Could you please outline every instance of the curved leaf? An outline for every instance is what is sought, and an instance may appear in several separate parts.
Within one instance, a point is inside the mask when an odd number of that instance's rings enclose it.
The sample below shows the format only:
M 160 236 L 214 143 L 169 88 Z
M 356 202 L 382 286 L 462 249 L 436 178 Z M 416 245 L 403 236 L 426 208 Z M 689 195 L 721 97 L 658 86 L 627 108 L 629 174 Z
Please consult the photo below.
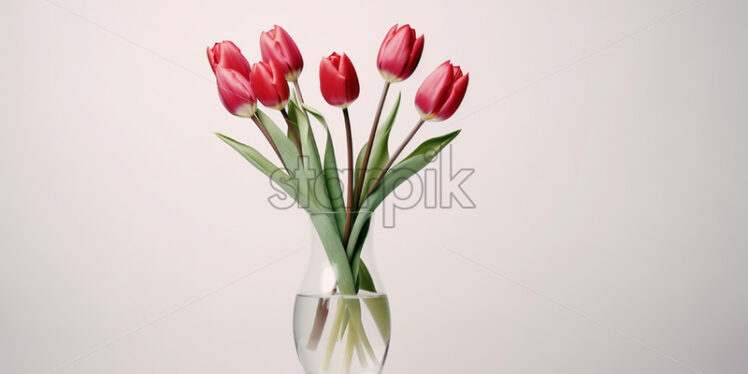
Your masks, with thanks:
M 248 161 L 272 180 L 284 190 L 291 197 L 298 201 L 298 189 L 295 184 L 295 180 L 271 162 L 255 149 L 220 133 L 216 133 L 216 135 L 234 149 Z
M 310 107 L 306 104 L 302 104 L 303 108 L 317 120 L 322 125 L 326 132 L 327 136 L 323 165 L 324 165 L 324 176 L 332 208 L 335 213 L 336 220 L 340 234 L 343 235 L 345 220 L 345 204 L 339 176 L 339 171 L 336 160 L 335 152 L 329 128 L 322 114 L 315 109 Z
M 362 298 L 369 311 L 381 335 L 385 340 L 389 339 L 391 332 L 391 323 L 389 313 L 389 307 L 387 298 Z M 360 289 L 376 293 L 376 289 L 371 274 L 362 261 L 359 273 L 359 279 Z
M 380 125 L 376 132 L 368 164 L 366 176 L 363 184 L 364 188 L 358 190 L 364 194 L 370 187 L 377 175 L 384 167 L 389 159 L 388 142 L 390 133 L 399 108 L 401 97 L 401 93 L 399 93 L 388 116 Z M 366 148 L 366 144 L 364 144 L 357 157 L 354 178 L 357 182 L 360 173 L 363 168 L 363 160 Z
M 327 214 L 317 214 L 313 213 L 309 215 L 326 252 L 336 278 L 338 287 L 343 295 L 356 295 L 356 289 L 346 253 L 341 241 L 333 215 Z
M 401 184 L 419 171 L 434 159 L 439 152 L 445 147 L 458 135 L 461 130 L 456 131 L 437 137 L 429 139 L 420 145 L 402 161 L 391 168 L 372 193 L 363 203 L 358 215 L 352 227 L 350 239 L 350 242 L 356 243 L 366 222 L 371 216 L 372 212 L 379 206 L 386 196 Z M 358 272 L 360 249 L 356 249 L 356 246 L 349 246 L 348 251 L 348 257 L 352 258 L 351 263 L 354 277 Z
M 305 183 L 308 188 L 310 200 L 308 210 L 311 212 L 331 212 L 333 209 L 330 200 L 320 159 L 318 148 L 311 128 L 306 115 L 300 107 L 298 107 L 294 101 L 290 101 L 288 107 L 289 119 L 298 126 L 304 160 L 303 167 L 305 171 L 306 179 Z
M 299 162 L 298 152 L 293 141 L 289 139 L 283 131 L 277 126 L 273 120 L 258 108 L 256 114 L 260 121 L 267 131 L 274 143 L 275 143 L 284 162 L 290 170 L 289 171 L 290 175 L 293 176 L 302 168 Z

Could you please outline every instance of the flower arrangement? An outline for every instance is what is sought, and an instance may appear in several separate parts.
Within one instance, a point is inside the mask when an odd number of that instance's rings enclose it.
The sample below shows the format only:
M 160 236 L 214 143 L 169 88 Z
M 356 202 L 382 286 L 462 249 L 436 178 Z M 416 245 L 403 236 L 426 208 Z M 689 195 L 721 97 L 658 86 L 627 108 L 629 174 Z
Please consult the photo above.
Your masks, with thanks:
M 357 295 L 361 292 L 376 292 L 375 284 L 360 255 L 371 223 L 371 215 L 389 193 L 424 167 L 459 134 L 460 130 L 426 140 L 400 161 L 399 156 L 425 123 L 446 120 L 454 114 L 466 93 L 469 77 L 449 61 L 438 66 L 422 83 L 415 96 L 415 103 L 420 119 L 394 152 L 389 152 L 389 137 L 400 103 L 399 94 L 387 118 L 380 122 L 385 100 L 391 85 L 409 78 L 418 66 L 424 48 L 424 36 L 416 37 L 416 31 L 408 25 L 394 25 L 387 33 L 379 50 L 376 65 L 385 83 L 367 140 L 360 150 L 354 163 L 353 144 L 349 109 L 359 96 L 360 88 L 356 70 L 348 55 L 335 53 L 321 59 L 319 73 L 321 95 L 329 105 L 341 109 L 346 137 L 346 191 L 344 195 L 330 127 L 321 113 L 304 102 L 299 81 L 305 63 L 296 44 L 287 32 L 278 25 L 260 35 L 261 61 L 251 65 L 233 42 L 223 41 L 207 49 L 207 56 L 216 79 L 219 96 L 226 109 L 234 115 L 251 119 L 270 145 L 282 167 L 277 166 L 254 148 L 222 134 L 216 135 L 278 185 L 308 211 L 335 275 L 336 287 L 332 292 L 342 295 Z M 376 363 L 361 321 L 361 303 L 344 299 L 333 324 L 334 332 L 349 326 L 350 333 L 346 349 L 347 369 L 354 347 L 365 358 L 368 351 L 371 360 Z M 381 333 L 389 338 L 389 323 L 376 305 L 367 303 Z M 326 134 L 324 154 L 319 152 L 310 119 L 314 119 Z M 258 108 L 257 101 L 267 108 L 279 112 L 287 127 L 285 132 L 267 114 Z M 309 346 L 315 349 L 321 336 L 319 321 L 309 339 Z M 321 371 L 326 372 L 335 341 L 327 345 L 327 355 Z M 326 313 L 327 306 L 320 304 L 316 318 Z M 288 86 L 293 84 L 293 94 Z

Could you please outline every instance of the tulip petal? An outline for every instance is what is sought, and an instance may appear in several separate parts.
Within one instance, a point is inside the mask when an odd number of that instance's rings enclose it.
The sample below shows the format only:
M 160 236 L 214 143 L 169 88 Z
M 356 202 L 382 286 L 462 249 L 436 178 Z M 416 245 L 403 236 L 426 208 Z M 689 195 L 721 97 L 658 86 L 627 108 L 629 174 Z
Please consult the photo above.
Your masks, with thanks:
M 282 50 L 283 55 L 286 59 L 286 63 L 290 71 L 300 71 L 303 67 L 303 60 L 298 47 L 286 30 L 279 26 L 275 25 L 276 30 L 275 39 L 283 49 Z
M 281 51 L 281 46 L 274 40 L 270 36 L 269 32 L 264 32 L 261 36 L 260 48 L 261 52 L 262 60 L 267 63 L 271 61 L 279 62 L 279 66 L 283 69 L 284 75 L 289 66 L 285 62 L 285 58 Z
M 285 103 L 288 99 L 290 95 L 289 87 L 281 68 L 278 64 L 273 61 L 272 60 L 270 64 L 271 68 L 271 72 L 273 79 L 272 81 L 276 91 L 277 96 L 280 101 Z
M 242 54 L 239 48 L 231 41 L 224 41 L 216 44 L 212 48 L 208 49 L 207 53 L 209 61 L 214 72 L 216 71 L 216 66 L 220 65 L 226 68 L 237 71 L 242 74 L 245 78 L 249 79 L 250 75 L 250 64 Z
M 418 64 L 421 58 L 424 45 L 424 37 L 422 34 L 414 43 L 408 61 L 405 67 L 399 76 L 403 80 L 411 76 Z
M 398 27 L 398 24 L 396 24 L 390 28 L 384 38 L 377 57 L 377 66 L 381 69 L 383 58 L 383 56 L 386 50 L 386 46 L 389 42 L 390 38 L 391 39 Z
M 323 58 L 320 64 L 320 89 L 324 99 L 331 105 L 336 106 L 341 106 L 345 104 L 345 78 L 338 72 L 339 59 L 336 53 L 332 53 L 334 54 L 326 58 Z
M 256 99 L 250 86 L 250 82 L 240 73 L 234 70 L 228 69 L 218 64 L 216 68 L 216 77 L 218 90 L 221 101 L 226 109 L 233 114 L 245 117 L 252 117 L 256 108 Z
M 285 99 L 283 98 L 282 91 L 279 95 L 278 88 L 274 82 L 273 69 L 277 72 L 279 68 L 272 61 L 269 63 L 263 62 L 259 62 L 254 65 L 252 69 L 252 73 L 250 83 L 253 90 L 258 100 L 264 105 L 268 107 L 277 109 L 286 106 L 284 102 L 288 97 L 288 86 L 285 87 Z
M 215 56 L 213 52 L 213 49 L 209 47 L 206 47 L 207 53 L 207 57 L 209 61 L 212 71 L 215 73 L 217 62 L 216 64 Z
M 340 65 L 338 70 L 345 80 L 345 102 L 350 103 L 354 101 L 359 95 L 360 89 L 356 71 L 351 61 L 347 55 L 343 53 L 341 60 Z
M 346 54 L 340 55 L 333 53 L 331 55 L 322 59 L 320 63 L 320 89 L 325 100 L 331 105 L 345 108 L 358 97 L 360 88 L 356 72 L 354 66 Z
M 260 48 L 263 61 L 267 63 L 274 61 L 279 67 L 286 80 L 296 80 L 303 67 L 303 59 L 296 44 L 290 36 L 282 27 L 275 25 L 273 29 L 261 33 L 260 40 Z
M 432 117 L 437 114 L 446 99 L 453 81 L 452 70 L 452 66 L 450 62 L 446 61 L 435 70 L 426 78 L 417 91 L 415 101 L 417 107 L 424 117 Z
M 411 33 L 409 28 L 406 24 L 396 31 L 389 41 L 386 42 L 386 46 L 383 45 L 383 52 L 381 62 L 379 69 L 398 77 L 404 69 L 408 61 L 414 41 L 411 37 Z
M 437 120 L 446 120 L 454 114 L 460 105 L 465 95 L 467 89 L 469 78 L 469 73 L 456 79 L 453 83 L 447 98 L 436 117 Z

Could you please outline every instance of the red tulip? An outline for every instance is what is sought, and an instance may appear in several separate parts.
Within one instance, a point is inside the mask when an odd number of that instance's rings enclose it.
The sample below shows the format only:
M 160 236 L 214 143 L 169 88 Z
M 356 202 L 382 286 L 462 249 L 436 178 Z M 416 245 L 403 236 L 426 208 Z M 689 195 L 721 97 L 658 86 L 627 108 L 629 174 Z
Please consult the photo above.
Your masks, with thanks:
M 276 24 L 273 29 L 261 33 L 260 40 L 260 48 L 263 61 L 267 63 L 273 61 L 280 67 L 283 75 L 287 81 L 296 81 L 303 67 L 303 59 L 296 44 L 287 32 Z
M 320 75 L 320 89 L 325 100 L 331 105 L 346 108 L 359 96 L 360 87 L 355 69 L 348 56 L 344 54 L 341 56 L 336 53 L 332 53 L 331 55 L 321 60 L 319 73 Z
M 215 71 L 220 99 L 227 110 L 231 113 L 237 116 L 250 118 L 255 114 L 257 107 L 256 102 L 256 98 L 250 86 L 250 81 L 237 71 L 225 68 L 219 64 Z
M 415 104 L 423 120 L 445 120 L 453 115 L 463 100 L 467 87 L 469 78 L 469 74 L 463 75 L 461 69 L 457 66 L 453 66 L 449 60 L 442 64 L 425 79 L 416 94 Z
M 279 110 L 285 108 L 287 102 L 290 94 L 288 84 L 284 78 L 280 68 L 275 62 L 271 61 L 269 63 L 265 62 L 258 62 L 253 65 L 251 73 L 251 87 L 259 101 L 267 107 Z
M 415 30 L 408 25 L 404 25 L 399 28 L 396 23 L 388 32 L 381 45 L 377 59 L 377 66 L 381 74 L 386 81 L 391 83 L 401 81 L 409 77 L 414 71 L 419 62 L 422 54 L 424 43 L 424 37 L 422 34 L 417 40 Z
M 239 48 L 231 41 L 224 41 L 219 43 L 215 43 L 212 48 L 207 48 L 207 56 L 212 69 L 215 74 L 216 70 L 216 67 L 220 65 L 228 69 L 234 70 L 240 73 L 249 80 L 250 74 L 250 64 L 242 54 Z

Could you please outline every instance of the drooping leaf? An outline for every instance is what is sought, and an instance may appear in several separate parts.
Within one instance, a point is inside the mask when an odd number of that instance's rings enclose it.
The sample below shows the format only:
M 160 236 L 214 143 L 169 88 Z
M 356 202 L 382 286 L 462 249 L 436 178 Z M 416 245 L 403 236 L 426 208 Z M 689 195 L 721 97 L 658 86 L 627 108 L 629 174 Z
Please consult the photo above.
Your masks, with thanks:
M 309 203 L 309 208 L 310 212 L 332 212 L 333 208 L 330 199 L 317 145 L 305 112 L 292 101 L 288 104 L 289 118 L 298 126 L 304 160 L 303 166 L 306 174 L 306 180 L 309 190 L 309 195 L 311 199 Z
M 315 176 L 314 172 L 307 169 L 303 163 L 296 146 L 275 123 L 270 117 L 260 110 L 257 110 L 256 114 L 260 121 L 267 131 L 271 138 L 275 143 L 289 170 L 289 174 L 296 180 L 296 186 L 298 186 L 299 195 L 297 201 L 298 205 L 309 211 L 321 211 L 315 202 L 319 199 L 312 195 L 314 186 L 314 180 Z
M 216 133 L 216 135 L 234 149 L 255 167 L 267 176 L 283 189 L 288 195 L 298 201 L 299 197 L 299 192 L 295 180 L 271 162 L 255 149 L 220 133 Z
M 345 221 L 345 204 L 343 194 L 339 177 L 337 163 L 332 139 L 330 131 L 325 119 L 319 111 L 304 104 L 303 108 L 317 120 L 322 125 L 326 132 L 327 136 L 323 165 L 324 165 L 324 175 L 330 200 L 336 219 L 337 225 L 342 237 Z

